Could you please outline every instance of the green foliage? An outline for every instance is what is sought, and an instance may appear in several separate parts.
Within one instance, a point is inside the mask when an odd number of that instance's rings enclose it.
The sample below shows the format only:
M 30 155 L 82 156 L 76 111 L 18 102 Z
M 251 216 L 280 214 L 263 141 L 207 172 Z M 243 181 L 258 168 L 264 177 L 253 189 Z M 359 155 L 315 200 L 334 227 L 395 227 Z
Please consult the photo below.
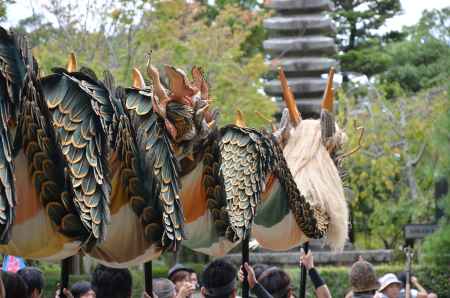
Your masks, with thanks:
M 363 1 L 335 1 L 337 8 L 334 19 L 338 22 L 339 34 L 344 37 L 339 40 L 341 52 L 339 56 L 344 72 L 355 72 L 364 74 L 370 78 L 379 74 L 380 82 L 398 83 L 406 92 L 415 92 L 446 82 L 450 76 L 450 32 L 449 28 L 450 20 L 450 8 L 439 10 L 425 11 L 417 25 L 406 28 L 401 32 L 390 32 L 383 36 L 372 35 L 372 30 L 380 27 L 386 20 L 399 12 L 400 6 L 399 1 L 391 1 L 375 1 L 378 5 L 367 3 L 363 4 Z
M 388 56 L 391 63 L 385 73 L 381 74 L 380 78 L 382 82 L 398 83 L 403 89 L 410 92 L 414 92 L 434 86 L 446 81 L 450 78 L 450 46 L 447 44 L 431 36 L 425 41 L 415 39 L 392 44 L 386 47 L 386 51 L 384 55 Z
M 7 5 L 15 3 L 15 0 L 0 0 L 0 21 L 4 21 L 6 19 L 7 15 Z
M 433 36 L 438 39 L 448 44 L 450 41 L 450 7 L 447 7 L 440 10 L 436 9 L 424 11 L 420 20 L 416 27 L 416 36 Z
M 414 266 L 413 273 L 418 279 L 421 284 L 428 290 L 438 294 L 438 297 L 448 297 L 448 283 L 449 273 L 438 268 L 430 266 L 422 267 Z M 349 281 L 350 266 L 346 267 L 325 266 L 318 268 L 321 276 L 325 281 L 333 297 L 343 297 L 350 291 L 351 287 Z M 397 274 L 405 270 L 402 265 L 392 264 L 384 265 L 375 266 L 375 272 L 378 277 L 388 273 L 393 273 Z M 296 268 L 294 269 L 289 269 L 288 272 L 291 277 L 292 283 L 297 294 L 298 293 L 300 270 Z M 311 298 L 315 297 L 314 290 L 311 282 L 308 279 L 307 288 L 307 293 L 306 297 Z
M 441 176 L 446 177 L 450 176 L 450 155 L 448 154 L 450 123 L 450 104 L 448 103 L 450 100 L 450 85 L 448 82 L 448 87 L 447 95 L 448 93 L 447 101 L 442 102 L 442 106 L 438 107 L 442 112 L 439 117 L 435 118 L 433 122 L 432 136 L 432 145 L 434 149 L 434 154 L 436 162 L 436 176 Z M 450 209 L 449 207 L 447 214 L 450 214 Z
M 354 0 L 334 0 L 335 8 L 333 16 L 338 28 L 338 44 L 341 51 L 339 58 L 342 62 L 342 70 L 345 72 L 356 72 L 365 74 L 369 76 L 385 69 L 386 57 L 379 49 L 382 46 L 379 40 L 374 47 L 374 31 L 378 29 L 384 24 L 386 20 L 398 14 L 401 10 L 401 5 L 399 0 L 372 0 L 368 1 Z
M 391 63 L 392 56 L 383 51 L 381 45 L 375 44 L 368 45 L 363 48 L 351 50 L 340 56 L 341 67 L 346 70 L 350 70 L 365 74 L 366 76 L 371 77 L 376 74 L 378 74 L 385 71 Z
M 54 66 L 65 66 L 68 53 L 74 51 L 77 56 L 80 65 L 88 66 L 98 73 L 102 73 L 106 68 L 111 71 L 120 84 L 129 86 L 131 82 L 131 68 L 137 66 L 145 74 L 145 54 L 152 50 L 152 63 L 159 67 L 169 63 L 189 72 L 192 66 L 199 65 L 205 70 L 210 86 L 210 94 L 213 100 L 212 106 L 221 110 L 221 124 L 234 122 L 236 108 L 244 113 L 248 125 L 260 126 L 265 124 L 263 120 L 255 115 L 253 111 L 258 110 L 270 118 L 275 111 L 275 104 L 261 92 L 262 84 L 261 78 L 267 69 L 262 54 L 256 49 L 248 46 L 248 42 L 257 43 L 264 34 L 261 30 L 262 14 L 221 2 L 221 8 L 212 23 L 204 17 L 205 7 L 197 4 L 189 4 L 182 0 L 160 1 L 151 2 L 152 9 L 146 9 L 149 1 L 142 0 L 114 1 L 114 7 L 100 11 L 102 22 L 97 30 L 86 30 L 83 26 L 83 18 L 73 18 L 65 20 L 57 29 L 50 24 L 46 24 L 44 19 L 39 16 L 21 23 L 21 29 L 28 32 L 33 39 L 34 53 L 44 73 L 49 74 Z M 67 11 L 68 7 L 61 5 L 61 12 Z M 57 10 L 53 9 L 55 16 L 59 16 Z
M 242 46 L 250 35 L 252 28 L 260 24 L 261 18 L 236 6 L 228 6 L 221 10 L 213 23 L 207 24 L 203 19 L 196 19 L 196 14 L 186 16 L 186 3 L 179 1 L 171 2 L 161 2 L 157 7 L 157 11 L 146 13 L 143 20 L 144 29 L 140 31 L 137 39 L 143 44 L 147 43 L 146 48 L 142 47 L 138 49 L 135 57 L 137 65 L 143 65 L 144 52 L 149 48 L 153 49 L 152 58 L 155 64 L 167 63 L 168 61 L 184 69 L 189 69 L 193 65 L 199 65 L 206 69 L 214 102 L 213 106 L 219 107 L 222 112 L 222 123 L 229 123 L 234 121 L 235 109 L 240 108 L 245 115 L 250 125 L 263 125 L 263 121 L 254 115 L 254 110 L 259 110 L 270 117 L 275 110 L 273 103 L 259 91 L 262 87 L 261 76 L 267 70 L 261 53 L 246 58 Z M 170 19 L 166 19 L 165 15 L 171 15 Z M 151 22 L 152 26 L 145 26 Z
M 437 267 L 442 267 L 450 272 L 450 224 L 444 225 L 437 231 L 428 237 L 426 239 L 422 246 L 421 255 L 421 264 L 431 265 Z
M 239 6 L 243 9 L 250 10 L 254 10 L 262 7 L 260 1 L 256 0 L 217 0 L 212 2 L 207 0 L 201 0 L 202 5 L 206 8 L 205 15 L 211 22 L 220 14 L 220 10 L 230 5 Z
M 400 13 L 401 9 L 401 4 L 399 0 L 372 0 L 368 1 L 354 0 L 333 0 L 335 6 L 335 10 L 333 15 L 335 20 L 338 24 L 338 34 L 343 37 L 338 39 L 340 48 L 345 51 L 355 49 L 361 43 L 373 34 L 373 31 L 379 28 L 384 24 L 386 20 Z
M 432 133 L 436 119 L 440 119 L 450 106 L 445 90 L 423 92 L 412 97 L 402 96 L 402 89 L 397 89 L 396 93 L 400 97 L 394 100 L 387 99 L 376 90 L 370 90 L 364 100 L 364 105 L 356 105 L 354 100 L 346 95 L 340 96 L 341 111 L 340 115 L 342 122 L 363 124 L 365 131 L 362 148 L 359 153 L 353 155 L 346 163 L 349 173 L 348 183 L 354 194 L 350 204 L 354 214 L 354 226 L 357 232 L 357 245 L 368 248 L 381 247 L 394 248 L 403 243 L 403 225 L 410 223 L 432 222 L 435 208 L 436 208 L 432 190 L 435 176 L 440 169 L 436 165 L 436 160 L 445 154 L 440 147 L 434 147 Z M 346 130 L 350 138 L 349 148 L 356 146 L 359 137 L 349 126 Z M 449 148 L 449 140 L 447 139 L 445 148 Z

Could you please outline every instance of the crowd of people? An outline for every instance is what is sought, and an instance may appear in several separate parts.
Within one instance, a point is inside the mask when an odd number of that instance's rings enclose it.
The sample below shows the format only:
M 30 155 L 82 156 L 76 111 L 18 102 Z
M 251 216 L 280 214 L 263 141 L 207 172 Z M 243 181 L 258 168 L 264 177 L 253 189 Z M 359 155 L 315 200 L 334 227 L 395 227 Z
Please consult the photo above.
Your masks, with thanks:
M 238 289 L 245 278 L 248 283 L 251 297 L 256 298 L 291 298 L 296 297 L 291 279 L 287 273 L 278 267 L 261 264 L 250 265 L 246 263 L 238 270 L 230 263 L 223 259 L 218 259 L 209 263 L 204 269 L 199 280 L 196 272 L 188 267 L 178 264 L 169 270 L 167 278 L 156 278 L 152 281 L 153 295 L 142 293 L 143 298 L 192 298 L 196 297 L 211 298 L 238 298 Z M 76 283 L 69 289 L 56 289 L 55 298 L 60 298 L 62 292 L 66 298 L 131 298 L 133 288 L 132 275 L 128 269 L 120 269 L 110 268 L 103 265 L 97 265 L 91 276 L 91 281 L 81 281 Z M 352 288 L 344 298 L 405 298 L 406 275 L 403 273 L 397 276 L 391 272 L 377 279 L 373 266 L 361 258 L 353 264 L 349 272 L 349 280 Z M 15 273 L 2 271 L 0 282 L 0 298 L 38 298 L 43 297 L 44 277 L 41 271 L 34 267 L 26 267 Z M 315 289 L 315 297 L 320 298 L 333 297 L 326 283 L 314 265 L 314 257 L 309 251 L 307 254 L 302 253 L 298 264 L 304 266 L 308 273 L 309 278 Z M 427 292 L 420 284 L 416 277 L 410 279 L 411 287 L 410 298 L 438 298 L 435 294 Z

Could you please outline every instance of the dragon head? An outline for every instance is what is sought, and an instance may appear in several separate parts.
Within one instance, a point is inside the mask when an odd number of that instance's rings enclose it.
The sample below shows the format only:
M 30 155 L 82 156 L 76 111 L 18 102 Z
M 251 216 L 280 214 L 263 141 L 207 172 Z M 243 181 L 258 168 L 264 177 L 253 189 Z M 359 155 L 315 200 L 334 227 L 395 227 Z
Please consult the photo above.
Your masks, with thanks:
M 192 77 L 191 82 L 184 71 L 173 66 L 165 65 L 164 69 L 170 85 L 167 89 L 161 81 L 158 69 L 152 65 L 148 57 L 147 68 L 147 73 L 152 81 L 151 91 L 152 93 L 152 104 L 154 111 L 160 115 L 164 122 L 165 126 L 171 137 L 178 160 L 181 161 L 185 159 L 194 160 L 199 146 L 205 141 L 212 131 L 216 129 L 216 121 L 217 113 L 210 110 L 209 105 L 210 101 L 208 84 L 201 68 L 194 66 L 191 71 Z M 135 69 L 135 77 L 137 82 L 143 82 Z M 142 87 L 142 83 L 138 83 L 135 87 Z
M 316 206 L 327 213 L 330 219 L 328 237 L 328 243 L 333 247 L 342 248 L 347 235 L 348 213 L 344 193 L 343 182 L 344 172 L 341 160 L 357 151 L 360 146 L 346 153 L 342 153 L 342 148 L 347 140 L 347 136 L 336 123 L 333 111 L 334 104 L 333 85 L 334 68 L 329 70 L 328 79 L 321 104 L 320 119 L 303 119 L 297 108 L 295 100 L 282 69 L 280 69 L 280 79 L 283 90 L 283 97 L 287 107 L 283 112 L 279 128 L 272 133 L 283 149 L 283 153 L 299 190 L 303 193 L 311 204 Z M 360 141 L 363 133 L 363 128 L 357 128 L 361 130 Z

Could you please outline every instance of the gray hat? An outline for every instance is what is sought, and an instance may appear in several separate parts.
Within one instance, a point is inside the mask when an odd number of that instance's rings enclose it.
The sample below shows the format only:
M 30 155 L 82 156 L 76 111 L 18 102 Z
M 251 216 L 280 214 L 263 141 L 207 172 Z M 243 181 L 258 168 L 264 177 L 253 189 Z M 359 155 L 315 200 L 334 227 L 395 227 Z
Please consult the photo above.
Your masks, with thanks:
M 185 266 L 180 263 L 177 263 L 179 264 L 175 264 L 172 268 L 171 267 L 168 273 L 168 278 L 171 279 L 173 275 L 177 272 L 181 271 L 185 271 L 189 273 L 193 273 L 195 271 Z

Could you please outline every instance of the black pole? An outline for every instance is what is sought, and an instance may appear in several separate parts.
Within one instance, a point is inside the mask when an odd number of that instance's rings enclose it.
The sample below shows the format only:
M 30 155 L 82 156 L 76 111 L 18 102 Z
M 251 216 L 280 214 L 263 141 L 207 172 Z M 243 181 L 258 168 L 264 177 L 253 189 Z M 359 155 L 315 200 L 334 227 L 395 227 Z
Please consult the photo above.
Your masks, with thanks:
M 150 261 L 144 263 L 144 269 L 145 285 L 145 289 L 146 293 L 152 297 L 153 297 L 152 282 L 152 261 Z
M 249 298 L 249 286 L 247 278 L 248 274 L 246 270 L 245 271 L 244 263 L 249 263 L 249 234 L 251 233 L 248 233 L 243 240 L 242 245 L 242 265 L 244 276 L 244 278 L 242 286 L 242 298 Z
M 69 273 L 71 261 L 71 257 L 70 257 L 63 259 L 61 262 L 61 267 L 60 286 L 60 298 L 66 298 L 66 297 L 63 292 L 64 289 L 68 289 L 69 281 Z
M 300 281 L 299 298 L 305 298 L 306 296 L 306 275 L 307 271 L 305 266 L 302 264 L 301 263 Z M 305 255 L 308 253 L 309 249 L 309 242 L 305 242 L 303 246 L 303 248 Z

